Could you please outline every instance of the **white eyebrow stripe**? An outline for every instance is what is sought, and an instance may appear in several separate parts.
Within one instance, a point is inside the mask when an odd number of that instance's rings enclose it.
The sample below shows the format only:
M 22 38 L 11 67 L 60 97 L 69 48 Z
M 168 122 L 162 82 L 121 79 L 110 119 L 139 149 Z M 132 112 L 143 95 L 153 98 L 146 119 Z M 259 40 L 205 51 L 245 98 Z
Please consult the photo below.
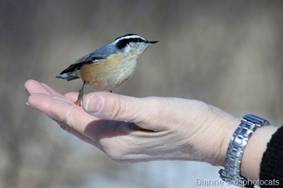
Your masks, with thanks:
M 146 39 L 142 37 L 137 35 L 129 35 L 131 36 L 126 36 L 116 39 L 115 43 L 116 43 L 124 39 L 138 38 L 145 40 Z

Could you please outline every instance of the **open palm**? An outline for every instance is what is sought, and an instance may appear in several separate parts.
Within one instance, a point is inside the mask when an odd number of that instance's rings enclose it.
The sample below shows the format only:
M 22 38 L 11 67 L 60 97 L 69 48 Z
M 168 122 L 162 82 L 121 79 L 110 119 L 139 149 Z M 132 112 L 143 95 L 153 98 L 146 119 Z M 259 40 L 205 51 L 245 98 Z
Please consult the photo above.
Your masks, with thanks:
M 138 98 L 105 92 L 94 92 L 84 96 L 82 107 L 74 104 L 79 93 L 72 92 L 62 95 L 47 85 L 33 80 L 26 81 L 25 87 L 29 94 L 28 104 L 47 115 L 54 120 L 65 130 L 71 133 L 85 141 L 96 146 L 113 159 L 121 161 L 133 161 L 156 160 L 168 159 L 205 161 L 214 164 L 220 164 L 223 162 L 228 143 L 235 127 L 238 123 L 238 119 L 234 118 L 228 114 L 208 104 L 195 100 L 167 97 L 154 97 Z
M 63 95 L 59 93 L 47 85 L 33 80 L 29 80 L 31 81 L 26 82 L 25 87 L 29 94 L 33 96 L 29 100 L 30 105 L 34 106 L 35 108 L 44 113 L 54 120 L 65 130 L 73 134 L 83 140 L 91 144 L 93 144 L 105 152 L 105 147 L 102 146 L 103 142 L 116 142 L 113 140 L 117 139 L 120 140 L 123 135 L 129 135 L 131 131 L 135 131 L 142 130 L 132 123 L 128 123 L 121 121 L 103 120 L 87 113 L 83 108 L 75 104 L 76 99 L 78 94 L 77 92 L 70 92 Z

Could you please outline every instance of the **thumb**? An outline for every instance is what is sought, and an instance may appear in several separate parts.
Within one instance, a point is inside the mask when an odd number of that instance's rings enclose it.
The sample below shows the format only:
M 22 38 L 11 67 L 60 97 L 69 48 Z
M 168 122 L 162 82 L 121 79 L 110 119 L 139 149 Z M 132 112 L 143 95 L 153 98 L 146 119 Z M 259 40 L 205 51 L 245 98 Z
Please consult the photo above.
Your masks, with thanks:
M 100 92 L 92 93 L 84 96 L 83 101 L 83 108 L 89 113 L 97 117 L 104 119 L 130 122 L 137 123 L 145 120 L 146 115 L 148 110 L 148 106 L 152 104 L 145 102 L 146 98 L 138 98 L 126 96 L 110 93 Z

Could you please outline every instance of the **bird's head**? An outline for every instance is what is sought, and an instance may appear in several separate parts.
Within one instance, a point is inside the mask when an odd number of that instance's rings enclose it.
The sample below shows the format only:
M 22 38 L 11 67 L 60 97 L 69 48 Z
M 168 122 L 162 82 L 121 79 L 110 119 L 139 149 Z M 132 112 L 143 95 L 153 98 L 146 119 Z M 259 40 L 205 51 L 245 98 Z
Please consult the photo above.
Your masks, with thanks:
M 129 53 L 139 55 L 143 53 L 145 49 L 153 44 L 157 43 L 159 41 L 150 41 L 136 34 L 126 34 L 128 35 L 121 36 L 117 38 L 113 41 L 113 43 L 117 49 L 123 53 L 127 54 Z

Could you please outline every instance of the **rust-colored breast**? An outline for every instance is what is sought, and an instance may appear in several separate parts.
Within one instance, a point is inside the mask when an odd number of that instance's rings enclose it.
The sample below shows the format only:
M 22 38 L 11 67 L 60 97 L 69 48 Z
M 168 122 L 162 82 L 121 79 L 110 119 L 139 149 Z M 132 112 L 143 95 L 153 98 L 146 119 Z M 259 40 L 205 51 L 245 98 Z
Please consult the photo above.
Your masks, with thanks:
M 100 90 L 111 89 L 116 86 L 115 85 L 115 72 L 119 71 L 118 64 L 121 60 L 121 55 L 117 54 L 115 54 L 105 60 L 102 61 L 102 62 L 86 64 L 81 67 L 80 71 L 81 79 L 91 85 L 95 88 Z

